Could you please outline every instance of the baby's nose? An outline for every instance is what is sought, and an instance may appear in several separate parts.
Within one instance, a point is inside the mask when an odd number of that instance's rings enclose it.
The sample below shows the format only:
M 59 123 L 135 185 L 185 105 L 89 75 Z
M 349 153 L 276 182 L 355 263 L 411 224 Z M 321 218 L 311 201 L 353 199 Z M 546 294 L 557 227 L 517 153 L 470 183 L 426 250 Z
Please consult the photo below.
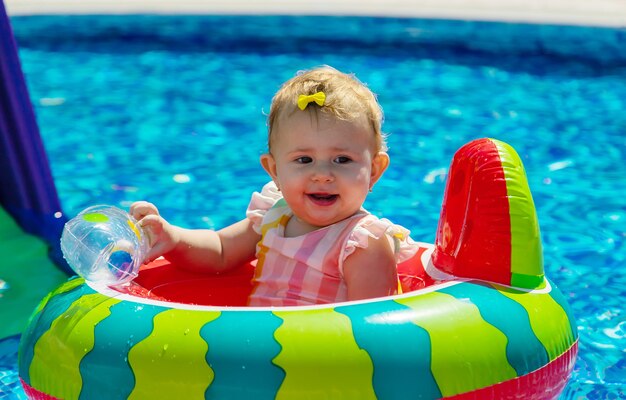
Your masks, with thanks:
M 316 182 L 331 182 L 334 178 L 332 171 L 332 168 L 328 165 L 324 163 L 320 163 L 315 166 L 312 176 L 312 179 Z

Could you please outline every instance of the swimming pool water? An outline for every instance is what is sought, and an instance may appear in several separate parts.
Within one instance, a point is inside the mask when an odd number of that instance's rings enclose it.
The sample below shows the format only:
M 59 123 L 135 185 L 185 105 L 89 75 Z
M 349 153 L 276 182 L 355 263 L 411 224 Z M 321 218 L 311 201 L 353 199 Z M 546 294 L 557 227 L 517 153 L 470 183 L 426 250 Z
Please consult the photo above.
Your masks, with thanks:
M 626 200 L 626 34 L 624 30 L 592 28 L 402 19 L 332 17 L 114 16 L 12 17 L 23 67 L 63 207 L 70 217 L 90 205 L 104 203 L 127 207 L 133 200 L 146 199 L 159 204 L 162 214 L 174 223 L 192 227 L 219 227 L 242 218 L 251 192 L 268 180 L 257 162 L 266 142 L 265 118 L 274 91 L 298 70 L 326 63 L 355 74 L 377 93 L 386 115 L 384 131 L 389 133 L 391 166 L 366 203 L 367 209 L 409 227 L 415 240 L 433 242 L 437 226 L 447 167 L 455 150 L 468 141 L 485 135 L 508 142 L 517 150 L 525 163 L 541 226 L 547 274 L 568 297 L 577 321 L 580 337 L 579 359 L 562 399 L 626 399 L 626 315 L 622 304 L 626 294 Z M 0 398 L 22 398 L 15 371 L 16 338 L 0 341 Z

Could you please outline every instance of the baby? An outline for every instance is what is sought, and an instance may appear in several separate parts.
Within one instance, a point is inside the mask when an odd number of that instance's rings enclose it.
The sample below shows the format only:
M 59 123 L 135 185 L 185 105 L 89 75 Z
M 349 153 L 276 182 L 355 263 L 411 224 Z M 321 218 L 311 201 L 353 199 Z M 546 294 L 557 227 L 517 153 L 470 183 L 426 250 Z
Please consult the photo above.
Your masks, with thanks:
M 353 76 L 342 73 L 330 67 L 320 67 L 300 74 L 286 82 L 274 96 L 269 115 L 268 153 L 261 156 L 260 163 L 272 180 L 259 192 L 253 193 L 245 218 L 218 231 L 186 229 L 172 225 L 162 218 L 153 204 L 141 201 L 133 204 L 130 211 L 146 231 L 152 245 L 148 260 L 163 255 L 169 260 L 190 270 L 218 273 L 231 269 L 258 258 L 249 306 L 282 306 L 320 304 L 385 296 L 397 293 L 398 287 L 396 264 L 414 255 L 416 248 L 407 230 L 370 214 L 362 206 L 367 196 L 389 165 L 384 136 L 381 131 L 382 111 L 373 93 Z

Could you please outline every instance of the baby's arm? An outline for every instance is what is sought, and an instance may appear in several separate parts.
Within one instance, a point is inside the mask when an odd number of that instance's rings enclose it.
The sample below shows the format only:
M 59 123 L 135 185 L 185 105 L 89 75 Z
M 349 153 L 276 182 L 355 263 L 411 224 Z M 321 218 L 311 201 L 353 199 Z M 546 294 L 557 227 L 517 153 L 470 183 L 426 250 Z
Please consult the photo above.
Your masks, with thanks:
M 344 277 L 348 291 L 348 300 L 357 300 L 385 296 L 397 293 L 398 282 L 395 256 L 386 236 L 383 236 L 378 239 L 368 238 L 368 248 L 357 248 L 354 253 L 347 257 L 344 262 Z
M 203 229 L 185 229 L 168 223 L 164 218 L 160 216 L 156 207 L 150 203 L 144 202 L 136 202 L 130 207 L 130 212 L 146 232 L 152 247 L 147 256 L 148 261 L 156 258 L 162 255 L 174 263 L 188 270 L 200 272 L 223 272 L 254 259 L 257 242 L 260 240 L 260 236 L 252 228 L 252 222 L 247 219 L 242 220 L 218 231 Z

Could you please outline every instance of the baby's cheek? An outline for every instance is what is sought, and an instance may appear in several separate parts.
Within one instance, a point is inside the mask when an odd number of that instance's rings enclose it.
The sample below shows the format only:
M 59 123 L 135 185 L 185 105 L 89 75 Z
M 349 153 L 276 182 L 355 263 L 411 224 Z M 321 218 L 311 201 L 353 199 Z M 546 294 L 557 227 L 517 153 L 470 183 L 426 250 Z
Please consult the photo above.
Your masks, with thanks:
M 371 169 L 366 167 L 361 167 L 358 172 L 357 175 L 357 181 L 365 183 L 368 183 L 371 176 Z

